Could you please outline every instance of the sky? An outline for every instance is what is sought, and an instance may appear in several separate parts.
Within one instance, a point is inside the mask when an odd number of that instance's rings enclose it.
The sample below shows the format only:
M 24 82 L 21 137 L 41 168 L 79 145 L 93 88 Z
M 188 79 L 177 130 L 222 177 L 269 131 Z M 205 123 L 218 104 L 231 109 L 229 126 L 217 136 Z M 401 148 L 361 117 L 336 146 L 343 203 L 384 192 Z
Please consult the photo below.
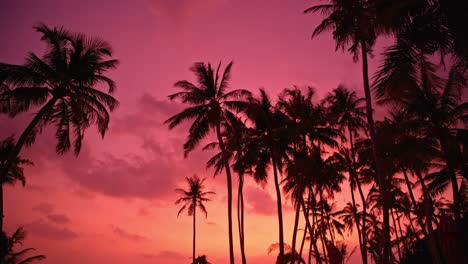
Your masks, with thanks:
M 213 171 L 205 169 L 205 163 L 213 153 L 196 150 L 184 159 L 182 145 L 187 135 L 187 124 L 170 131 L 163 121 L 184 107 L 169 101 L 166 96 L 176 91 L 172 84 L 181 79 L 194 80 L 189 68 L 195 62 L 227 63 L 234 61 L 231 88 L 242 88 L 257 92 L 262 86 L 273 98 L 283 89 L 294 85 L 315 87 L 318 100 L 341 83 L 362 94 L 361 67 L 348 53 L 336 52 L 330 33 L 311 39 L 311 33 L 320 20 L 318 15 L 303 15 L 303 10 L 317 2 L 302 0 L 118 0 L 2 0 L 0 4 L 0 62 L 21 64 L 28 51 L 42 54 L 45 46 L 31 26 L 39 22 L 98 37 L 111 42 L 120 66 L 107 74 L 119 85 L 115 95 L 121 105 L 112 115 L 110 127 L 103 140 L 93 128 L 87 131 L 81 153 L 77 158 L 70 154 L 59 156 L 55 154 L 55 140 L 52 129 L 45 129 L 34 145 L 23 150 L 21 154 L 36 164 L 25 169 L 27 183 L 24 188 L 19 184 L 5 189 L 5 223 L 8 233 L 23 225 L 29 234 L 24 245 L 37 248 L 37 253 L 48 255 L 45 263 L 170 263 L 179 264 L 191 262 L 192 218 L 185 215 L 178 216 L 175 188 L 185 188 L 185 178 L 195 174 L 206 178 L 206 189 L 217 193 L 207 205 L 208 217 L 199 216 L 197 223 L 197 254 L 206 254 L 212 263 L 227 263 L 228 256 L 226 183 L 224 173 L 213 179 Z M 276 256 L 267 253 L 268 245 L 277 242 L 277 222 L 273 181 L 260 187 L 248 178 L 245 189 L 246 209 L 246 254 L 251 264 L 272 263 Z M 20 134 L 35 114 L 31 112 L 12 119 L 0 115 L 0 138 Z M 285 242 L 290 243 L 294 216 L 290 199 L 284 199 Z M 379 41 L 370 62 L 370 71 L 375 71 L 384 42 Z M 349 192 L 345 190 L 336 199 L 343 204 L 349 200 Z M 238 241 L 235 237 L 235 258 L 240 259 Z M 355 236 L 345 238 L 351 245 L 356 244 Z M 358 263 L 359 257 L 356 252 L 349 263 Z

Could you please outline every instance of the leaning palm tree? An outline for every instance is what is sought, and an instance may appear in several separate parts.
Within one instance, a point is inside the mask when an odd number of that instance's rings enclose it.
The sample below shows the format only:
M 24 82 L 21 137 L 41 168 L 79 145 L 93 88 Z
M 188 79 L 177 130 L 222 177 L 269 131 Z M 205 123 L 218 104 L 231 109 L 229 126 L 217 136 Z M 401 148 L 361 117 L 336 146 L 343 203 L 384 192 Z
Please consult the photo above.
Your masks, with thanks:
M 211 129 L 215 131 L 223 158 L 227 179 L 228 205 L 228 223 L 230 264 L 234 263 L 233 237 L 232 228 L 232 182 L 231 169 L 229 165 L 229 157 L 223 137 L 223 131 L 232 124 L 239 121 L 235 114 L 231 111 L 239 111 L 245 108 L 247 104 L 241 99 L 246 96 L 250 96 L 250 92 L 242 89 L 227 91 L 231 74 L 232 62 L 228 64 L 221 77 L 219 73 L 221 62 L 218 66 L 215 73 L 210 63 L 206 64 L 201 62 L 197 62 L 189 69 L 197 76 L 197 83 L 195 84 L 185 80 L 176 82 L 175 86 L 183 90 L 168 97 L 172 100 L 178 99 L 183 103 L 191 106 L 165 121 L 171 129 L 179 125 L 185 121 L 194 120 L 189 130 L 189 135 L 184 146 L 184 155 L 186 156 L 199 144 L 201 140 L 207 136 Z
M 213 192 L 205 192 L 204 189 L 205 188 L 204 184 L 205 178 L 201 179 L 196 175 L 192 177 L 187 177 L 186 180 L 188 184 L 188 190 L 180 189 L 176 189 L 176 192 L 182 196 L 176 201 L 176 204 L 184 204 L 181 208 L 178 213 L 178 217 L 184 210 L 187 210 L 189 216 L 193 216 L 193 252 L 192 256 L 193 260 L 193 263 L 196 263 L 195 255 L 196 235 L 196 209 L 199 208 L 205 215 L 207 218 L 207 211 L 203 203 L 211 200 L 206 196 L 211 195 L 216 193 Z
M 72 142 L 75 155 L 80 153 L 85 130 L 91 126 L 96 125 L 100 134 L 104 136 L 108 128 L 110 117 L 108 110 L 112 111 L 117 107 L 118 101 L 110 95 L 115 89 L 115 82 L 105 75 L 108 70 L 113 69 L 117 66 L 118 60 L 112 59 L 112 48 L 109 43 L 97 38 L 89 38 L 82 34 L 69 32 L 62 28 L 50 28 L 43 24 L 39 24 L 35 29 L 42 34 L 42 39 L 48 45 L 43 57 L 33 53 L 29 53 L 24 64 L 16 65 L 0 63 L 0 111 L 14 117 L 20 113 L 39 108 L 33 119 L 19 137 L 14 147 L 10 152 L 5 164 L 0 171 L 0 175 L 5 175 L 24 145 L 28 146 L 34 143 L 36 136 L 46 126 L 54 124 L 56 128 L 55 135 L 57 139 L 56 152 L 62 154 L 70 150 Z M 102 84 L 108 85 L 108 92 L 103 92 L 97 88 Z
M 16 156 L 11 162 L 10 168 L 6 172 L 4 176 L 0 178 L 0 219 L 0 231 L 2 231 L 3 217 L 3 211 L 4 213 L 3 204 L 3 185 L 8 184 L 13 185 L 19 180 L 24 187 L 26 181 L 22 165 L 32 165 L 32 162 L 26 159 Z M 14 147 L 14 138 L 10 137 L 0 142 L 0 170 L 5 166 L 10 153 Z
M 376 41 L 377 25 L 372 6 L 372 1 L 364 0 L 329 0 L 329 4 L 316 5 L 305 10 L 304 13 L 320 13 L 327 16 L 315 29 L 312 36 L 314 37 L 326 31 L 332 31 L 334 39 L 336 43 L 336 49 L 344 49 L 349 46 L 348 50 L 354 57 L 357 61 L 360 52 L 362 61 L 363 80 L 366 104 L 366 110 L 368 130 L 372 143 L 373 157 L 376 164 L 377 178 L 381 194 L 384 198 L 383 209 L 383 264 L 390 263 L 391 248 L 390 241 L 389 216 L 389 198 L 387 192 L 387 180 L 383 173 L 376 142 L 376 135 L 374 125 L 372 102 L 372 98 L 369 81 L 368 70 L 368 55 Z
M 21 245 L 23 240 L 26 236 L 26 233 L 23 228 L 18 228 L 10 238 L 2 231 L 0 231 L 0 263 L 5 264 L 26 264 L 45 259 L 46 257 L 43 255 L 37 255 L 28 257 L 24 256 L 30 252 L 36 250 L 33 248 L 28 248 L 15 252 L 14 249 L 17 244 Z

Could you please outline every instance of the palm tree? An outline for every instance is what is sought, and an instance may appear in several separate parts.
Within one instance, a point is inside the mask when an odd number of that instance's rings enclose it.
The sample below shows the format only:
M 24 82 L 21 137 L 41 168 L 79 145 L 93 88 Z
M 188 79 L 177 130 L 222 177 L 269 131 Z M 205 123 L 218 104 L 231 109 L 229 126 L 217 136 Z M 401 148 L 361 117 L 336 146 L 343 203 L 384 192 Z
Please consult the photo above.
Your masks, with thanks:
M 22 165 L 33 165 L 32 162 L 26 159 L 16 156 L 11 162 L 10 167 L 5 175 L 0 180 L 0 224 L 0 231 L 2 231 L 3 217 L 3 185 L 8 184 L 13 185 L 19 180 L 24 187 L 26 181 Z M 5 166 L 10 154 L 14 147 L 14 138 L 10 137 L 0 142 L 0 170 Z
M 194 264 L 211 264 L 207 259 L 206 255 L 201 255 L 203 256 L 198 256 L 193 263 Z
M 182 196 L 174 203 L 179 204 L 183 204 L 177 215 L 178 216 L 185 210 L 187 210 L 188 215 L 193 217 L 193 253 L 192 255 L 193 259 L 193 263 L 197 263 L 195 257 L 196 233 L 196 209 L 199 208 L 205 215 L 207 218 L 207 211 L 203 203 L 211 200 L 206 196 L 211 195 L 216 193 L 213 192 L 205 192 L 204 189 L 205 188 L 204 184 L 205 178 L 201 179 L 196 175 L 192 177 L 187 177 L 186 180 L 188 184 L 188 190 L 180 189 L 176 189 L 176 192 Z
M 362 235 L 366 233 L 366 224 L 365 220 L 366 216 L 367 208 L 363 191 L 356 169 L 356 156 L 354 146 L 354 137 L 357 136 L 359 131 L 365 131 L 366 125 L 364 120 L 365 116 L 364 107 L 360 105 L 365 101 L 364 98 L 358 98 L 356 92 L 347 90 L 347 89 L 341 86 L 332 91 L 325 99 L 333 121 L 343 133 L 346 128 L 348 130 L 349 152 L 343 148 L 341 150 L 337 155 L 341 155 L 342 161 L 347 164 L 349 175 L 349 182 L 353 205 L 356 208 L 356 204 L 354 194 L 354 189 L 358 188 L 363 207 L 362 233 L 358 224 L 356 225 L 360 242 L 361 257 L 364 264 L 367 264 L 366 237 Z
M 238 173 L 238 186 L 237 209 L 237 215 L 241 255 L 243 264 L 247 263 L 245 251 L 244 206 L 244 197 L 243 193 L 244 181 L 244 176 L 247 174 L 252 174 L 252 167 L 255 162 L 258 146 L 251 136 L 253 132 L 252 128 L 247 128 L 244 123 L 240 122 L 229 125 L 223 133 L 223 137 L 226 142 L 226 150 L 234 171 Z M 217 152 L 207 163 L 207 167 L 215 167 L 214 176 L 222 172 L 224 168 L 224 162 L 222 152 Z M 213 149 L 220 145 L 216 142 L 211 142 L 204 147 L 203 150 Z
M 468 117 L 468 102 L 462 102 L 462 91 L 467 85 L 466 71 L 458 65 L 451 67 L 446 81 L 436 75 L 436 66 L 429 61 L 425 54 L 403 38 L 399 38 L 396 44 L 388 48 L 385 52 L 385 59 L 375 77 L 373 86 L 377 96 L 382 104 L 388 104 L 398 107 L 408 114 L 410 118 L 419 121 L 420 125 L 419 132 L 428 137 L 436 139 L 444 156 L 447 172 L 451 181 L 452 185 L 454 212 L 455 220 L 459 221 L 461 213 L 460 208 L 461 199 L 458 186 L 456 172 L 460 165 L 457 161 L 458 148 L 453 132 L 461 122 L 466 128 Z
M 191 106 L 165 121 L 171 129 L 188 120 L 194 120 L 189 130 L 189 135 L 183 147 L 185 156 L 197 146 L 203 138 L 208 135 L 210 129 L 214 129 L 218 140 L 219 147 L 221 151 L 227 178 L 228 204 L 229 253 L 230 255 L 230 264 L 234 263 L 233 239 L 232 226 L 232 181 L 231 170 L 229 164 L 229 158 L 222 131 L 231 124 L 238 122 L 238 119 L 232 111 L 239 111 L 245 108 L 247 103 L 241 99 L 246 96 L 250 96 L 250 92 L 242 89 L 227 91 L 231 74 L 232 62 L 227 65 L 222 76 L 219 76 L 220 62 L 215 73 L 210 63 L 206 64 L 201 62 L 197 62 L 189 69 L 197 76 L 197 85 L 185 80 L 176 82 L 175 86 L 183 91 L 168 96 L 170 100 L 180 99 L 183 103 Z
M 14 251 L 15 246 L 18 244 L 22 244 L 22 242 L 26 236 L 26 233 L 23 228 L 18 228 L 10 238 L 2 231 L 0 233 L 0 263 L 5 264 L 26 264 L 45 259 L 46 257 L 43 255 L 37 255 L 28 257 L 24 256 L 30 252 L 36 250 L 33 248 L 29 248 L 23 249 L 17 252 Z
M 289 144 L 290 140 L 287 129 L 284 125 L 286 121 L 286 116 L 273 106 L 270 99 L 264 90 L 260 88 L 260 96 L 257 98 L 251 96 L 249 107 L 246 112 L 247 115 L 252 122 L 255 133 L 255 139 L 259 148 L 257 155 L 257 161 L 254 166 L 254 176 L 257 181 L 266 181 L 268 169 L 270 164 L 272 165 L 277 202 L 277 207 L 279 231 L 279 258 L 284 260 L 283 218 L 281 196 L 280 183 L 278 173 L 281 173 L 283 168 L 283 161 L 289 148 Z
M 376 135 L 374 125 L 372 102 L 372 97 L 369 83 L 367 54 L 371 51 L 376 39 L 376 32 L 378 28 L 376 22 L 372 8 L 372 1 L 364 0 L 330 0 L 328 4 L 323 4 L 314 6 L 305 10 L 304 13 L 320 13 L 328 16 L 315 29 L 312 36 L 314 37 L 326 31 L 333 31 L 333 37 L 336 43 L 336 49 L 344 49 L 349 46 L 348 51 L 353 54 L 354 59 L 358 59 L 360 50 L 362 60 L 363 80 L 366 104 L 366 110 L 368 130 L 372 143 L 373 157 L 376 164 L 377 178 L 381 193 L 384 197 L 383 210 L 383 264 L 389 264 L 391 252 L 389 222 L 389 204 L 387 190 L 387 183 L 383 173 L 376 143 Z
M 32 120 L 20 136 L 14 147 L 10 152 L 5 164 L 0 171 L 0 175 L 6 175 L 13 161 L 18 155 L 24 145 L 28 146 L 34 143 L 36 136 L 46 126 L 52 124 L 56 125 L 56 136 L 57 140 L 56 153 L 62 154 L 70 150 L 72 139 L 75 156 L 80 153 L 85 130 L 91 126 L 96 125 L 100 134 L 104 137 L 109 125 L 110 116 L 108 110 L 113 111 L 119 102 L 110 95 L 115 89 L 115 82 L 103 74 L 108 70 L 115 68 L 119 61 L 112 58 L 112 48 L 108 42 L 95 38 L 89 38 L 82 34 L 71 33 L 61 28 L 50 28 L 43 24 L 40 24 L 34 28 L 43 35 L 41 39 L 47 43 L 47 49 L 44 55 L 40 57 L 33 53 L 29 53 L 24 64 L 20 65 L 15 65 L 0 63 L 0 84 L 4 84 L 0 90 L 0 112 L 5 113 L 12 117 L 36 107 L 40 108 Z M 108 93 L 100 91 L 96 87 L 102 83 L 108 86 Z

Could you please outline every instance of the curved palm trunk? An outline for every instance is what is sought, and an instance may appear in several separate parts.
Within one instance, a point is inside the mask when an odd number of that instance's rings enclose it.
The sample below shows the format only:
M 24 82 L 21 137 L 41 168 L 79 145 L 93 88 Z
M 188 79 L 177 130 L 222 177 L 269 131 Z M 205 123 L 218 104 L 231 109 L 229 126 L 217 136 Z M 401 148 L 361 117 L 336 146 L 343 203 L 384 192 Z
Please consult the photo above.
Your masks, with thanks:
M 309 207 L 306 208 L 305 205 L 304 201 L 302 199 L 301 205 L 305 220 L 306 220 L 306 230 L 309 230 L 310 241 L 308 261 L 309 264 L 311 263 L 311 259 L 312 245 L 316 254 L 316 263 L 321 264 L 321 260 L 318 248 L 316 242 L 315 238 L 314 229 L 316 222 L 314 209 L 312 209 L 312 216 L 313 214 L 312 220 L 312 224 L 310 223 L 309 216 Z M 310 192 L 309 190 L 309 198 L 311 197 Z
M 302 236 L 301 244 L 298 254 L 302 259 L 302 254 L 306 238 L 308 228 L 306 223 L 304 226 L 303 238 Z
M 399 237 L 397 228 L 396 221 L 394 215 L 394 211 L 392 207 L 391 210 L 391 215 L 394 228 L 395 232 L 396 243 L 398 255 L 398 260 L 401 260 L 401 253 Z
M 428 231 L 425 226 L 423 220 L 419 214 L 417 216 L 417 222 L 420 227 L 423 234 L 427 239 L 428 246 L 430 253 L 435 261 L 439 259 L 440 259 L 440 254 L 437 245 L 436 236 L 433 234 L 428 234 Z M 401 168 L 403 173 L 410 197 L 411 200 L 415 209 L 417 208 L 417 203 L 413 193 L 410 181 L 408 176 L 407 171 L 405 168 Z M 423 192 L 424 197 L 426 197 L 424 194 Z M 424 188 L 425 190 L 425 186 L 424 184 Z
M 293 264 L 297 261 L 295 261 L 296 249 L 296 245 L 297 233 L 299 221 L 300 208 L 300 204 L 299 202 L 295 202 L 297 203 L 296 208 L 294 225 L 293 229 L 292 242 L 292 251 L 291 253 L 293 261 Z
M 364 246 L 365 247 L 362 242 L 362 237 L 363 237 L 359 222 L 359 219 L 356 213 L 354 217 L 355 218 L 356 228 L 358 233 L 358 237 L 360 249 L 361 253 L 362 263 L 365 264 L 367 263 L 367 259 L 366 254 L 364 250 Z M 353 189 L 350 181 L 350 187 L 352 200 L 353 206 L 357 212 L 357 209 L 355 201 L 355 197 Z
M 426 185 L 422 176 L 419 172 L 415 172 L 421 184 L 424 200 L 424 211 L 426 218 L 426 225 L 429 237 L 428 237 L 430 249 L 430 252 L 434 252 L 433 259 L 433 264 L 440 264 L 444 263 L 443 257 L 440 250 L 440 246 L 438 244 L 437 238 L 433 228 L 432 221 L 432 213 L 433 209 L 432 200 L 427 189 Z
M 10 168 L 12 162 L 19 154 L 27 139 L 42 119 L 53 106 L 57 102 L 58 98 L 54 97 L 48 101 L 46 105 L 40 109 L 40 110 L 26 128 L 21 135 L 15 145 L 10 154 L 9 152 L 8 158 L 4 164 L 4 166 L 0 170 L 0 178 L 3 178 L 7 173 Z M 3 231 L 3 220 L 4 216 L 3 211 L 4 213 L 3 206 L 3 194 L 1 200 L 2 205 L 0 207 L 0 230 Z
M 367 204 L 362 188 L 361 184 L 357 176 L 354 172 L 354 168 L 352 168 L 353 172 L 350 170 L 350 178 L 352 172 L 354 177 L 354 179 L 358 188 L 363 207 L 362 231 L 359 230 L 359 222 L 356 217 L 356 227 L 357 225 L 361 253 L 363 264 L 368 264 L 367 257 L 367 247 L 366 226 L 367 208 Z M 350 144 L 351 156 L 353 167 L 355 163 L 356 164 L 354 148 L 354 144 L 353 131 L 352 126 L 348 123 L 348 128 Z M 351 194 L 352 192 L 353 205 L 356 209 L 354 194 L 350 181 Z
M 455 172 L 456 165 L 453 160 L 449 145 L 450 137 L 445 130 L 439 138 L 439 140 L 446 162 L 446 168 L 451 182 L 453 197 L 453 208 L 456 222 L 458 227 L 460 221 L 460 205 L 461 199 L 458 186 L 457 179 Z
M 391 252 L 390 234 L 389 223 L 389 203 L 388 190 L 387 186 L 386 177 L 384 176 L 377 148 L 375 127 L 374 124 L 372 104 L 372 98 L 370 89 L 368 72 L 367 49 L 365 41 L 361 41 L 362 64 L 363 70 L 363 79 L 366 103 L 366 111 L 368 124 L 368 128 L 371 141 L 372 145 L 372 152 L 373 156 L 376 166 L 376 172 L 378 180 L 379 187 L 382 197 L 383 223 L 383 245 L 382 264 L 390 264 L 391 262 L 390 258 Z
M 242 263 L 244 264 L 248 263 L 246 262 L 245 249 L 245 243 L 244 222 L 244 206 L 243 191 L 243 187 L 244 179 L 243 175 L 239 175 L 238 197 L 238 207 L 237 209 L 238 219 L 239 239 L 242 258 Z
M 228 203 L 228 221 L 229 243 L 230 264 L 234 264 L 235 263 L 234 256 L 233 243 L 232 220 L 232 177 L 228 159 L 227 154 L 226 156 L 225 146 L 222 138 L 220 124 L 216 124 L 216 133 L 218 138 L 218 142 L 221 150 L 225 166 L 226 173 L 227 179 Z
M 277 199 L 277 211 L 278 215 L 279 231 L 279 242 L 280 250 L 279 255 L 281 260 L 284 261 L 284 247 L 283 226 L 283 220 L 282 209 L 281 194 L 279 184 L 278 174 L 277 169 L 277 165 L 275 159 L 272 157 L 273 170 L 274 174 L 274 180 Z
M 193 220 L 193 251 L 192 256 L 193 262 L 191 263 L 195 263 L 195 254 L 196 238 L 196 202 L 194 202 Z

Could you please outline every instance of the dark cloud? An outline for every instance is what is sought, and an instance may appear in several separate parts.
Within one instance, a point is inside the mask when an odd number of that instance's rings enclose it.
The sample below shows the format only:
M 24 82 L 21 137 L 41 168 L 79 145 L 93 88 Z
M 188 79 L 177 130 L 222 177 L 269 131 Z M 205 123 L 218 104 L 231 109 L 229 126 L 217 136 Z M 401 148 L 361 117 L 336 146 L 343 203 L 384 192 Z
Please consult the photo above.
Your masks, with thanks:
M 46 214 L 48 214 L 52 212 L 54 208 L 54 206 L 52 204 L 48 203 L 40 203 L 32 207 L 32 210 L 35 211 L 40 212 Z
M 48 223 L 41 219 L 24 226 L 26 230 L 33 235 L 42 237 L 53 240 L 68 240 L 76 238 L 79 235 L 67 227 L 58 227 L 54 225 Z
M 57 224 L 67 224 L 71 222 L 71 221 L 68 216 L 67 216 L 63 214 L 50 214 L 46 217 L 52 222 L 53 222 Z
M 249 208 L 249 210 L 255 213 L 269 215 L 276 214 L 276 202 L 270 194 L 266 191 L 257 187 L 252 187 L 248 186 L 244 191 L 245 195 L 245 200 Z
M 122 229 L 118 227 L 113 227 L 113 233 L 118 236 L 124 239 L 130 240 L 135 242 L 139 242 L 149 240 L 144 236 L 142 236 L 137 234 L 131 233 Z

